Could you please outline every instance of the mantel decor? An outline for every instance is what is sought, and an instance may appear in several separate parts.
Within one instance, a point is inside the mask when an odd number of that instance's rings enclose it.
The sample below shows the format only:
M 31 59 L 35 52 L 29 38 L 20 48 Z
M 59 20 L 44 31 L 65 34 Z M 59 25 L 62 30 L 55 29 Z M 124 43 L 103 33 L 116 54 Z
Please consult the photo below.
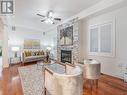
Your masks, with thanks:
M 69 27 L 64 28 L 60 30 L 60 44 L 63 45 L 73 45 L 73 26 L 69 26 Z

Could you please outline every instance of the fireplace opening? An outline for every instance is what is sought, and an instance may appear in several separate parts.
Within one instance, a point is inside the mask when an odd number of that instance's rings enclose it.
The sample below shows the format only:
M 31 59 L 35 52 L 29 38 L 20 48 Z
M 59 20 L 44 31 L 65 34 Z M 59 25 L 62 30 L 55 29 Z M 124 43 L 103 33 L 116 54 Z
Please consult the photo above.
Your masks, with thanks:
M 72 51 L 70 50 L 61 50 L 61 62 L 66 63 L 64 62 L 68 62 L 71 63 L 72 57 Z

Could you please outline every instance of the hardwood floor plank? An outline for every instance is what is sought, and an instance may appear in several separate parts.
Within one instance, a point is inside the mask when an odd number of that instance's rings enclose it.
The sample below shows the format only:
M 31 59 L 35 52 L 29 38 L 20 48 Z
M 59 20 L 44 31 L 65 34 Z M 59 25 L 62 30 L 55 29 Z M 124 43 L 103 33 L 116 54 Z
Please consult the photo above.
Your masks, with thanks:
M 98 88 L 96 88 L 95 84 L 92 85 L 92 89 L 90 88 L 90 84 L 88 80 L 85 81 L 84 86 L 84 95 L 127 95 L 127 84 L 125 84 L 122 80 L 112 77 L 105 75 L 101 75 L 101 79 L 100 77 L 98 84 Z M 0 78 L 0 95 L 23 95 L 23 92 L 20 79 L 18 71 L 18 67 L 20 67 L 20 65 L 15 65 L 13 66 L 12 66 L 9 68 L 4 69 L 2 73 L 2 76 Z M 29 65 L 31 65 L 30 63 Z

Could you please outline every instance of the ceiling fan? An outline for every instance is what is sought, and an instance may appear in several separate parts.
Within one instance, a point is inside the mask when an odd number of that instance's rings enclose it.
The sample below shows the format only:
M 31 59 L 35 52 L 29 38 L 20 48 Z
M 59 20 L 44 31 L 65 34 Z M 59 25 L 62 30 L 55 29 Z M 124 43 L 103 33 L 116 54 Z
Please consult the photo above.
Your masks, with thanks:
M 46 17 L 45 15 L 37 14 L 38 16 L 43 17 L 43 21 L 42 19 L 41 22 L 50 23 L 51 24 L 55 24 L 55 21 L 61 21 L 61 18 L 54 18 L 53 15 L 53 11 L 51 10 L 47 12 Z

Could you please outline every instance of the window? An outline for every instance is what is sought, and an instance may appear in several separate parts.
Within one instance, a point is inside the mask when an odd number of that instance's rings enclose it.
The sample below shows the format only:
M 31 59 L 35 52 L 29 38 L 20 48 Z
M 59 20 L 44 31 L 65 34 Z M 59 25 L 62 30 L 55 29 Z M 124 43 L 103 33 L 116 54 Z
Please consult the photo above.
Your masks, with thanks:
M 89 43 L 89 47 L 90 45 L 89 51 L 90 55 L 94 55 L 105 56 L 114 56 L 115 40 L 115 36 L 113 27 L 113 23 L 112 22 L 108 22 L 108 23 L 91 26 L 90 27 L 90 34 L 89 38 L 90 36 Z
M 90 32 L 91 30 L 90 41 L 90 47 L 91 45 L 90 51 L 93 52 L 98 52 L 98 28 L 96 26 L 95 28 L 91 28 Z
M 109 53 L 111 52 L 111 34 L 112 30 L 111 32 L 112 29 L 111 24 L 104 24 L 106 25 L 101 25 L 100 30 L 100 46 L 101 44 L 100 48 L 100 52 L 104 52 Z

